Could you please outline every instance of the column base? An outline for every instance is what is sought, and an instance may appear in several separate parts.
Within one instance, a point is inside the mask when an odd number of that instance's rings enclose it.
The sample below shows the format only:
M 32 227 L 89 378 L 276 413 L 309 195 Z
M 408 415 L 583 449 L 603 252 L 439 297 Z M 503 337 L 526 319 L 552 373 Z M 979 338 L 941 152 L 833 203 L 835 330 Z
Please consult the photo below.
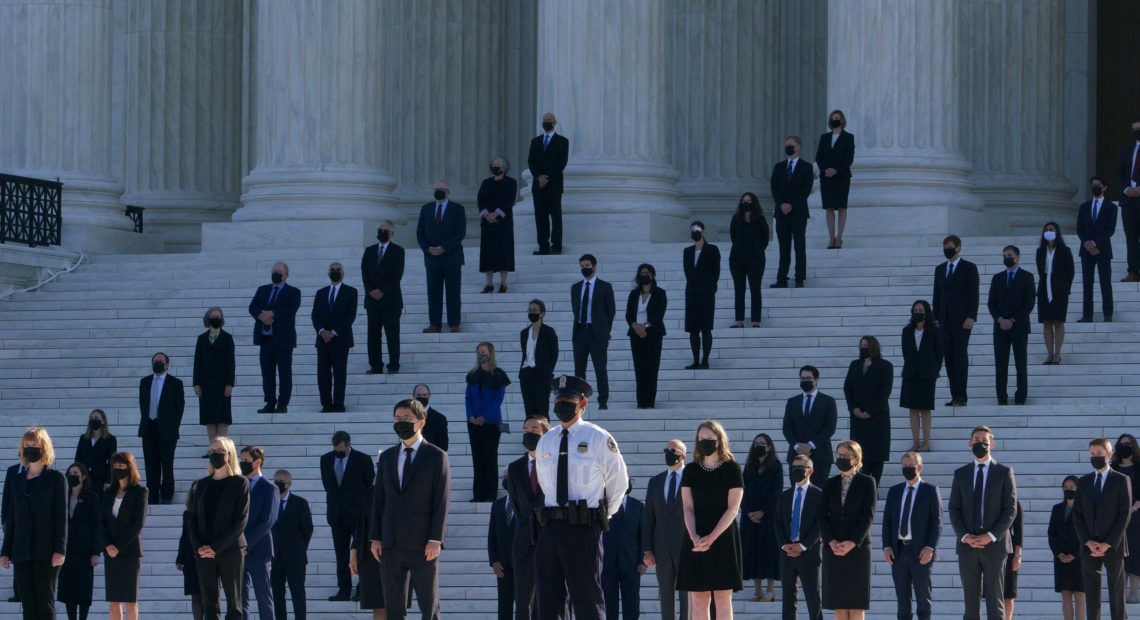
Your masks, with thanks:
M 217 195 L 194 192 L 177 193 L 173 192 L 136 192 L 123 195 L 123 204 L 144 207 L 144 231 L 149 236 L 153 235 L 162 239 L 167 252 L 198 252 L 201 247 L 201 224 L 209 222 L 228 222 L 238 205 L 237 200 L 228 200 Z
M 985 203 L 985 230 L 992 234 L 1016 234 L 1039 235 L 1046 221 L 1056 221 L 1061 227 L 1062 232 L 1073 233 L 1079 205 L 1072 200 L 1077 189 L 1065 180 L 1041 176 L 1032 177 L 1012 175 L 983 175 L 975 174 L 972 178 L 975 185 L 975 192 Z
M 309 221 L 324 220 L 387 219 L 400 220 L 401 211 L 397 208 L 393 192 L 397 183 L 394 178 L 375 169 L 358 167 L 315 170 L 306 167 L 294 168 L 255 169 L 243 181 L 242 207 L 233 214 L 233 222 L 279 222 L 283 220 L 296 220 Z
M 900 150 L 897 154 L 885 149 L 873 154 L 857 157 L 849 197 L 848 219 L 845 235 L 898 233 L 903 234 L 928 234 L 932 231 L 945 231 L 949 234 L 977 234 L 984 231 L 983 211 L 985 207 L 983 200 L 974 194 L 969 177 L 972 168 L 969 162 L 954 153 L 931 150 Z M 818 202 L 811 205 L 811 217 L 823 217 L 824 213 Z
M 376 243 L 376 233 L 380 222 L 386 218 L 378 217 L 374 219 L 326 219 L 246 222 L 201 223 L 201 251 L 268 250 L 286 248 L 353 248 L 356 253 L 368 245 Z M 405 236 L 397 235 L 396 242 L 406 248 L 418 247 L 413 235 L 410 240 Z

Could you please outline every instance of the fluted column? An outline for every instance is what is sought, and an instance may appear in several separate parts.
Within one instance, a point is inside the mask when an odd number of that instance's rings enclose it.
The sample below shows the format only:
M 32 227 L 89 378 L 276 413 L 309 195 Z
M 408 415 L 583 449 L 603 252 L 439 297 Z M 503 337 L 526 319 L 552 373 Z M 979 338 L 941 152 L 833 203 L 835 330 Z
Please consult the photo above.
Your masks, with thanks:
M 993 232 L 1021 228 L 1036 234 L 1051 216 L 1070 222 L 1075 216 L 1076 205 L 1071 201 L 1075 189 L 1064 176 L 1064 45 L 1064 6 L 1062 0 L 967 0 L 960 3 L 962 91 L 961 130 L 963 149 L 975 168 L 971 177 L 976 192 L 986 203 L 986 227 Z
M 168 249 L 193 250 L 200 244 L 201 222 L 227 221 L 239 202 L 241 171 L 241 125 L 242 3 L 225 0 L 126 0 L 125 12 L 125 104 L 124 127 L 125 132 L 124 203 L 145 208 L 146 231 L 161 234 Z
M 764 143 L 763 148 L 769 168 L 764 171 L 766 181 L 773 165 L 783 158 L 783 138 L 788 135 L 799 135 L 804 141 L 804 156 L 813 160 L 818 136 L 827 130 L 828 100 L 827 96 L 828 76 L 828 0 L 798 0 L 794 2 L 780 3 L 779 30 L 775 35 L 779 47 L 761 61 L 778 67 L 778 82 L 775 90 L 779 104 L 778 128 L 775 143 Z
M 853 208 L 848 225 L 849 232 L 872 234 L 888 232 L 928 232 L 932 230 L 974 231 L 979 227 L 982 201 L 971 193 L 970 166 L 959 145 L 959 100 L 960 94 L 958 58 L 959 32 L 956 4 L 950 0 L 865 0 L 858 2 L 831 0 L 828 9 L 828 107 L 843 109 L 848 119 L 848 130 L 855 134 L 856 147 L 850 203 Z
M 133 226 L 119 201 L 123 188 L 111 171 L 111 85 L 112 29 L 111 0 L 56 0 L 46 1 L 0 0 L 0 62 L 4 75 L 4 86 L 0 94 L 0 167 L 15 174 L 51 179 L 59 178 L 63 183 L 63 246 L 79 249 L 105 250 L 103 243 L 117 231 L 129 231 Z

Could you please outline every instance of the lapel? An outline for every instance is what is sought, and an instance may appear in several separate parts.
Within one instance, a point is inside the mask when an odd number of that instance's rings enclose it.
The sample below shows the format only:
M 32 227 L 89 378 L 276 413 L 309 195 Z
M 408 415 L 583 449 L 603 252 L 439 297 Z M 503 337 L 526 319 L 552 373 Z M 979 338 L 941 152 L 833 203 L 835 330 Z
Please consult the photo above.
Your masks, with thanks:
M 414 476 L 419 471 L 421 462 L 425 455 L 423 448 L 425 444 L 421 444 L 420 448 L 412 455 L 412 461 L 406 466 L 403 479 L 404 483 L 401 493 L 405 492 L 411 488 Z
M 399 459 L 402 455 L 403 442 L 399 442 L 394 448 L 390 448 L 385 454 L 391 461 L 391 465 L 388 469 L 390 472 L 390 481 L 394 490 L 398 493 L 402 491 L 400 483 L 398 468 Z M 391 455 L 386 454 L 391 452 Z

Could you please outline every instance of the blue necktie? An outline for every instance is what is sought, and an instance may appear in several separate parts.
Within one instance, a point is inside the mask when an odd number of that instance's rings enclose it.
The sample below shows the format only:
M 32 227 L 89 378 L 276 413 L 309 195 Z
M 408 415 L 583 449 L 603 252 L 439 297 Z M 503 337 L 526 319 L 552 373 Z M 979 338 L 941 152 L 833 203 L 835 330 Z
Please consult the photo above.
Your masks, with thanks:
M 803 494 L 803 487 L 797 485 L 792 510 L 791 537 L 792 541 L 798 541 L 800 533 L 800 520 L 802 508 Z
M 1007 271 L 1007 288 L 1011 287 L 1014 280 L 1014 272 L 1010 271 Z
M 544 151 L 548 148 L 551 137 L 551 135 L 547 133 L 544 137 L 543 147 Z

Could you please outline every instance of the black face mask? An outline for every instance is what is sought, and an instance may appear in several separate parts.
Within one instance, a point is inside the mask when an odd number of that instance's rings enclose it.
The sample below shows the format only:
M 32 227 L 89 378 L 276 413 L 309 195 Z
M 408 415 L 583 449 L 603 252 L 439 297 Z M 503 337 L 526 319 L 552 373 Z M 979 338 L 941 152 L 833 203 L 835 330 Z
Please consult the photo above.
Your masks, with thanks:
M 406 421 L 396 421 L 393 425 L 393 430 L 401 440 L 407 440 L 414 436 L 416 432 L 414 423 Z
M 541 434 L 532 432 L 523 432 L 522 443 L 528 452 L 533 452 L 536 448 L 542 436 Z
M 840 472 L 846 473 L 852 469 L 854 465 L 851 459 L 846 457 L 840 457 L 835 460 L 835 464 L 837 468 Z
M 1063 491 L 1063 498 L 1066 500 L 1074 500 L 1077 495 L 1077 490 L 1065 489 Z
M 743 202 L 743 201 L 739 203 L 739 208 L 743 211 L 751 211 L 752 205 L 752 203 L 748 202 Z
M 342 280 L 343 276 L 343 272 L 338 270 L 331 270 L 328 274 L 329 279 L 334 283 L 338 283 Z
M 754 458 L 761 460 L 766 456 L 767 452 L 767 446 L 760 445 L 758 446 L 753 446 L 751 449 L 751 453 Z
M 702 237 L 702 232 L 698 230 L 692 230 L 691 233 L 691 239 L 694 241 L 699 241 Z
M 865 360 L 870 358 L 870 349 L 866 347 L 859 347 L 859 360 Z
M 287 492 L 288 488 L 287 484 L 283 481 L 275 481 L 274 484 L 278 488 L 280 496 L 284 496 Z
M 249 476 L 253 471 L 253 463 L 251 462 L 239 461 L 239 467 L 242 475 Z
M 528 322 L 533 323 L 537 322 L 541 318 L 539 313 L 531 312 L 527 314 Z
M 439 201 L 443 201 L 447 197 L 447 193 L 441 189 L 436 189 L 433 193 L 435 200 Z
M 795 152 L 795 147 L 791 145 L 786 145 L 784 149 L 784 151 L 788 157 L 792 156 Z
M 675 465 L 680 462 L 682 457 L 678 454 L 671 450 L 667 449 L 664 451 L 665 457 L 665 462 L 667 466 L 671 467 Z
M 129 477 L 129 470 L 124 468 L 125 469 L 119 469 L 115 468 L 117 469 L 112 469 L 112 479 L 116 481 L 120 481 Z
M 807 472 L 806 468 L 802 466 L 792 466 L 790 469 L 790 478 L 793 483 L 797 484 L 805 480 L 807 476 L 806 472 Z
M 958 249 L 953 247 L 947 248 L 944 247 L 943 252 L 947 260 L 951 260 L 958 253 Z
M 1101 470 L 1105 468 L 1107 464 L 1107 459 L 1103 456 L 1091 456 L 1090 459 L 1090 463 L 1095 470 Z
M 165 364 L 160 361 L 154 361 L 152 364 L 152 368 L 155 374 L 162 374 L 165 370 Z
M 553 408 L 555 414 L 561 422 L 569 422 L 574 419 L 577 413 L 577 404 L 569 401 L 560 401 L 554 403 Z
M 707 456 L 714 454 L 717 450 L 718 444 L 718 440 L 714 439 L 701 439 L 697 441 L 697 448 L 701 451 L 702 455 Z
M 271 280 L 273 284 L 281 284 L 283 280 L 283 274 L 275 272 L 271 273 Z
M 1116 453 L 1122 458 L 1129 458 L 1133 456 L 1134 452 L 1133 446 L 1130 444 L 1122 444 L 1117 447 Z
M 76 474 L 67 474 L 67 480 L 70 487 L 78 487 L 81 483 L 81 479 L 80 475 Z
M 429 397 L 424 397 L 415 397 L 415 400 L 421 404 L 426 410 L 429 405 Z
M 1102 195 L 1103 191 L 1103 187 L 1099 185 L 1093 185 L 1090 189 L 1093 196 L 1098 197 Z
M 637 277 L 637 283 L 642 286 L 644 286 L 652 283 L 652 277 L 647 274 L 642 274 Z
M 391 236 L 389 231 L 383 229 L 379 229 L 377 234 L 377 238 L 379 242 L 383 243 L 387 243 Z
M 223 452 L 211 452 L 209 455 L 209 461 L 210 465 L 216 469 L 222 468 L 226 463 L 226 454 Z
M 925 313 L 912 313 L 912 322 L 916 324 L 925 322 Z
M 223 319 L 219 317 L 211 317 L 208 321 L 209 327 L 216 329 L 220 329 L 223 325 Z
M 908 481 L 912 481 L 918 476 L 918 472 L 916 467 L 906 467 L 902 467 L 902 471 L 904 478 Z
M 800 383 L 801 390 L 806 393 L 808 393 L 813 390 L 815 386 L 814 381 L 806 380 L 801 380 Z
M 334 450 L 334 456 L 339 459 L 346 458 L 348 454 L 348 450 Z
M 492 166 L 491 165 L 490 170 L 493 176 L 497 176 L 501 174 L 503 171 L 501 167 L 496 166 Z
M 975 457 L 981 459 L 986 457 L 989 453 L 989 447 L 986 443 L 982 442 L 977 442 L 972 445 L 971 450 Z
M 1015 258 L 1011 257 L 1004 257 L 1003 260 L 1003 265 L 1007 268 L 1013 268 L 1016 263 Z
M 832 119 L 829 121 L 829 125 L 832 129 L 836 128 L 839 128 L 842 124 L 841 120 L 837 119 Z
M 542 123 L 542 127 L 545 132 L 549 132 L 553 130 L 554 126 L 554 123 L 549 121 L 543 121 Z
M 101 429 L 103 425 L 102 420 L 97 418 L 89 419 L 89 428 L 94 431 L 97 431 Z
M 589 267 L 581 267 L 581 273 L 584 278 L 589 278 L 594 274 L 594 269 Z

